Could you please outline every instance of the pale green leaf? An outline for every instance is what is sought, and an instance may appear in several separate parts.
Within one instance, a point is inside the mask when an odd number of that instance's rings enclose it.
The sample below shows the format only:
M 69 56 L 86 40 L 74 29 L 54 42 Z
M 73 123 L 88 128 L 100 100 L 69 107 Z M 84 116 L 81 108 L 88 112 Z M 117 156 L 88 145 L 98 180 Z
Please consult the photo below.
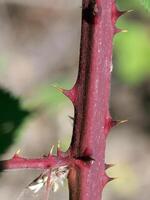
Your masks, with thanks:
M 140 0 L 142 4 L 146 9 L 150 11 L 150 0 Z

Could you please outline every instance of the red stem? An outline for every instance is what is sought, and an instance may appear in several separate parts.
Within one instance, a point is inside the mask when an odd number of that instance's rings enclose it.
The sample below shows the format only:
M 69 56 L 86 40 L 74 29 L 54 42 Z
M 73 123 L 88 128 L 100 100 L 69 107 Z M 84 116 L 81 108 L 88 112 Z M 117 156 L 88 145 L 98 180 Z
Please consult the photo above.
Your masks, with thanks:
M 66 95 L 72 100 L 75 108 L 75 118 L 72 142 L 70 150 L 73 157 L 85 159 L 90 158 L 94 159 L 94 160 L 89 167 L 82 165 L 80 167 L 72 169 L 69 177 L 70 199 L 73 200 L 89 200 L 93 199 L 98 200 L 101 198 L 103 187 L 110 179 L 105 173 L 105 153 L 106 137 L 110 128 L 112 127 L 112 122 L 109 111 L 110 82 L 112 66 L 112 42 L 115 29 L 114 25 L 119 13 L 115 6 L 114 0 L 83 0 L 82 11 L 82 20 L 81 41 L 80 58 L 78 78 L 75 85 L 71 91 L 66 91 Z
M 1 170 L 6 169 L 19 169 L 23 168 L 36 169 L 46 169 L 53 168 L 61 166 L 68 165 L 69 163 L 69 161 L 67 157 L 66 158 L 55 156 L 51 156 L 53 155 L 44 158 L 34 159 L 28 159 L 20 157 L 17 155 L 15 155 L 12 159 L 8 160 L 6 160 L 0 161 L 0 168 Z
M 0 168 L 6 169 L 27 168 L 45 169 L 58 167 L 63 165 L 67 165 L 70 167 L 69 180 L 69 184 L 70 200 L 100 200 L 102 195 L 102 191 L 105 184 L 111 180 L 105 173 L 106 169 L 113 165 L 105 164 L 105 152 L 106 138 L 111 127 L 119 123 L 111 119 L 109 112 L 110 83 L 112 66 L 112 43 L 114 34 L 120 31 L 115 27 L 115 23 L 119 16 L 125 12 L 121 12 L 116 9 L 114 0 L 83 0 L 82 7 L 82 17 L 81 40 L 80 57 L 78 77 L 75 85 L 70 91 L 60 89 L 64 94 L 70 98 L 74 105 L 75 111 L 73 135 L 71 145 L 69 149 L 66 153 L 62 153 L 58 148 L 57 156 L 52 155 L 39 159 L 28 159 L 22 158 L 16 155 L 11 159 L 6 161 L 0 161 Z

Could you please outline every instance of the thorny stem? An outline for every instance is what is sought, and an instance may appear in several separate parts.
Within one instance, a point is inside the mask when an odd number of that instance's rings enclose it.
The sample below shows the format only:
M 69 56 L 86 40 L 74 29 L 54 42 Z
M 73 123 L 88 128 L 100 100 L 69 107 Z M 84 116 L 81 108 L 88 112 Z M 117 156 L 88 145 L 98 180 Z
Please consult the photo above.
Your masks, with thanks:
M 31 159 L 23 158 L 18 155 L 15 154 L 13 158 L 9 160 L 6 160 L 0 161 L 0 168 L 1 170 L 8 169 L 23 169 L 27 168 L 32 169 L 46 169 L 55 168 L 60 166 L 64 166 L 69 164 L 69 161 L 67 157 L 66 158 L 55 156 L 53 155 L 41 158 L 35 159 Z
M 78 77 L 75 85 L 71 91 L 66 92 L 66 94 L 73 102 L 75 109 L 74 127 L 72 141 L 70 149 L 72 156 L 77 158 L 79 157 L 83 159 L 90 158 L 94 160 L 89 167 L 83 164 L 81 166 L 70 171 L 69 181 L 70 197 L 71 200 L 89 200 L 93 199 L 98 200 L 101 198 L 103 188 L 105 184 L 111 180 L 105 173 L 105 152 L 106 138 L 110 128 L 113 126 L 113 122 L 110 116 L 109 111 L 110 82 L 112 66 L 112 42 L 114 34 L 117 30 L 114 25 L 117 19 L 122 13 L 117 11 L 114 0 L 83 0 L 82 7 L 82 19 L 81 40 L 80 59 Z
M 51 155 L 38 159 L 28 159 L 22 158 L 16 155 L 11 159 L 6 161 L 0 161 L 0 168 L 5 169 L 29 168 L 42 169 L 48 169 L 66 165 L 70 168 L 69 177 L 69 186 L 70 200 L 100 200 L 102 195 L 102 191 L 106 183 L 113 180 L 106 175 L 105 170 L 113 165 L 105 164 L 105 150 L 106 140 L 109 130 L 119 122 L 112 120 L 109 111 L 110 84 L 112 67 L 112 46 L 113 36 L 120 31 L 120 30 L 115 27 L 116 20 L 125 12 L 118 11 L 115 5 L 115 0 L 82 0 L 82 16 L 81 39 L 80 56 L 78 77 L 75 86 L 70 90 L 66 90 L 60 89 L 72 102 L 75 108 L 74 125 L 72 140 L 70 147 L 66 153 L 62 153 L 58 148 L 58 156 Z

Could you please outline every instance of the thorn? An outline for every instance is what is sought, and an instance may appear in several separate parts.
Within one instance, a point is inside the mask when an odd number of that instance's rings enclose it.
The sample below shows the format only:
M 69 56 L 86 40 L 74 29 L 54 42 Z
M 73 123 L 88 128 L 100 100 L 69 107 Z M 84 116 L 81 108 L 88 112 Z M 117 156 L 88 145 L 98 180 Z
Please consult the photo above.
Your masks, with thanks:
M 119 17 L 123 15 L 127 14 L 134 11 L 133 9 L 129 9 L 131 10 L 123 11 L 117 11 L 116 14 L 117 12 L 117 17 Z
M 129 30 L 123 30 L 120 32 L 125 33 L 129 32 L 127 31 Z
M 74 103 L 74 102 L 76 98 L 76 87 L 75 85 L 72 89 L 68 90 L 62 88 L 55 85 L 50 85 L 55 88 L 60 92 L 62 93 L 67 97 Z
M 57 155 L 60 156 L 62 155 L 62 153 L 60 145 L 60 140 L 58 140 L 57 149 Z
M 118 124 L 116 125 L 122 124 L 128 122 L 128 120 L 121 120 L 119 121 L 118 119 Z
M 122 11 L 118 10 L 118 9 L 113 3 L 112 12 L 112 19 L 114 23 L 118 20 L 118 18 L 126 13 L 126 11 Z
M 16 155 L 19 155 L 21 151 L 21 149 L 18 149 L 16 153 Z
M 60 149 L 60 140 L 58 140 L 57 148 Z
M 102 181 L 103 179 L 103 186 L 104 186 L 108 183 L 112 181 L 117 179 L 117 177 L 110 177 L 105 174 L 104 175 Z
M 13 158 L 20 158 L 19 153 L 20 155 L 21 150 L 19 148 L 14 155 Z
M 134 10 L 122 11 L 117 10 L 117 9 L 115 6 L 113 9 L 113 14 L 112 19 L 114 23 L 118 20 L 118 18 L 124 15 L 133 11 Z
M 75 85 L 72 89 L 68 90 L 64 90 L 63 94 L 69 98 L 72 102 L 74 104 L 75 101 L 77 96 L 76 91 L 76 87 Z
M 74 121 L 74 117 L 70 116 L 68 116 L 70 119 Z
M 108 177 L 108 182 L 114 181 L 115 180 L 119 178 L 117 177 Z
M 115 166 L 115 164 L 105 164 L 105 170 L 106 170 L 110 168 Z
M 128 122 L 128 120 L 113 120 L 112 119 L 111 124 L 112 127 L 117 126 L 124 123 Z
M 123 30 L 115 27 L 114 30 L 114 34 L 121 33 L 122 31 Z
M 55 145 L 52 145 L 50 150 L 49 155 L 52 155 L 53 154 L 54 146 Z
M 115 27 L 114 30 L 114 34 L 121 33 L 127 33 L 129 31 L 125 29 L 125 30 L 120 29 Z
M 117 15 L 115 16 L 120 17 L 126 13 L 126 11 L 118 11 L 117 9 L 116 14 Z
M 110 129 L 121 124 L 128 122 L 128 120 L 114 120 L 110 117 L 108 118 L 106 118 L 105 131 L 107 137 L 108 134 Z
M 125 12 L 128 13 L 129 13 L 134 11 L 135 10 L 131 9 L 127 11 Z
M 59 91 L 59 92 L 64 93 L 64 89 L 53 84 L 50 85 Z
M 70 116 L 68 116 L 70 120 L 71 118 L 71 123 L 73 126 L 74 121 L 74 117 Z

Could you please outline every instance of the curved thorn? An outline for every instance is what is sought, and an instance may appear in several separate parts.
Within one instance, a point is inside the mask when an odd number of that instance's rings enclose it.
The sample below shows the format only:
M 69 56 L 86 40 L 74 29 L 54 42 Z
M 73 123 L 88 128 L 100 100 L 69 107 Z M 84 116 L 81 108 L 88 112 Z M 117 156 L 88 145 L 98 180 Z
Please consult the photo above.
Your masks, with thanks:
M 103 186 L 104 186 L 108 183 L 112 181 L 117 179 L 119 177 L 110 177 L 105 174 L 104 173 L 103 180 Z
M 56 84 L 51 84 L 51 86 L 55 88 L 60 92 L 62 93 L 72 101 L 73 104 L 76 98 L 76 87 L 75 85 L 72 89 L 68 90 L 62 88 L 55 85 Z
M 108 182 L 114 181 L 115 180 L 119 178 L 117 177 L 108 177 Z
M 69 90 L 64 89 L 55 85 L 50 85 L 53 87 L 63 94 L 67 97 L 68 97 L 73 103 L 74 99 L 73 89 Z
M 64 89 L 63 94 L 69 98 L 72 102 L 73 104 L 75 102 L 76 98 L 76 89 L 74 86 L 73 88 L 69 90 L 65 90 Z
M 118 18 L 125 14 L 127 12 L 125 11 L 120 11 L 116 10 L 116 13 L 115 13 L 117 17 Z
M 106 170 L 110 168 L 115 166 L 115 164 L 105 164 L 105 170 Z
M 134 11 L 133 9 L 123 11 L 117 10 L 116 6 L 114 9 L 114 14 L 116 18 L 122 17 L 121 16 Z
M 129 13 L 134 11 L 135 10 L 131 9 L 127 11 L 125 12 L 128 13 Z
M 74 117 L 70 116 L 67 116 L 73 121 L 74 121 Z

